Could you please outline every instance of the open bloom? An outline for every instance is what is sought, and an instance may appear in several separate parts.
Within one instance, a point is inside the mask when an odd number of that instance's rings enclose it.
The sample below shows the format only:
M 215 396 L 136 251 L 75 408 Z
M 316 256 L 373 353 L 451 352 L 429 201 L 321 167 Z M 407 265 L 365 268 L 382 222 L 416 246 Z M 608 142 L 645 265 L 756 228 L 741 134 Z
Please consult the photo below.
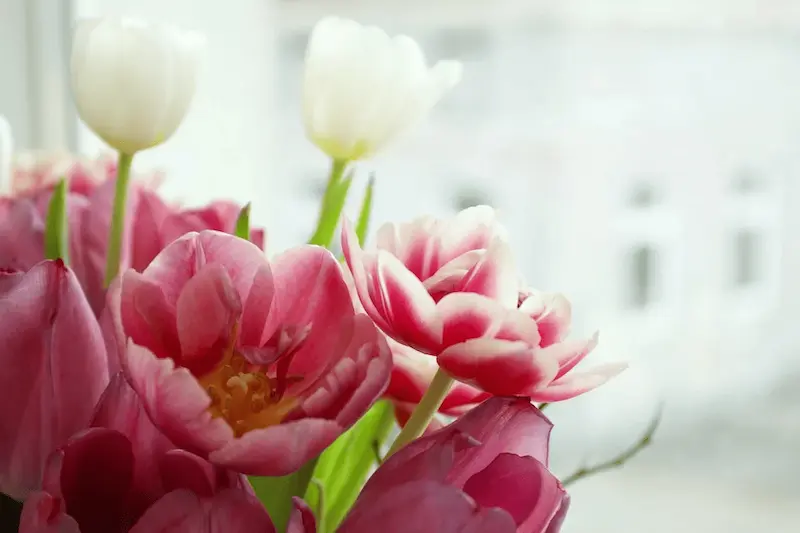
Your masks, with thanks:
M 525 399 L 492 398 L 466 414 L 451 425 L 407 445 L 383 464 L 368 481 L 352 510 L 338 529 L 338 533 L 396 532 L 439 533 L 485 532 L 500 533 L 558 533 L 567 510 L 569 498 L 559 482 L 547 469 L 549 439 L 552 423 Z M 315 529 L 313 515 L 301 503 L 293 516 L 290 533 L 313 533 Z
M 563 339 L 569 322 L 568 302 L 561 297 L 521 292 L 517 271 L 502 227 L 497 224 L 492 208 L 480 206 L 464 210 L 451 220 L 420 219 L 407 224 L 387 224 L 378 231 L 377 250 L 366 252 L 361 249 L 349 223 L 345 223 L 342 240 L 344 253 L 356 290 L 365 310 L 381 329 L 398 342 L 420 352 L 436 356 L 438 366 L 459 381 L 491 394 L 503 396 L 525 396 L 542 402 L 567 399 L 596 387 L 625 368 L 619 365 L 606 366 L 589 373 L 567 373 L 591 351 L 597 340 L 569 341 Z M 415 353 L 399 360 L 392 392 L 408 404 L 424 389 L 421 378 L 431 370 L 415 363 Z M 471 391 L 459 388 L 453 393 L 458 395 Z
M 438 100 L 461 79 L 461 64 L 455 61 L 441 61 L 429 68 L 418 44 L 407 36 L 392 37 L 377 27 L 361 25 L 353 21 L 329 16 L 317 23 L 311 35 L 306 55 L 303 97 L 305 127 L 309 138 L 329 156 L 339 160 L 356 160 L 370 156 L 398 135 L 422 119 Z
M 112 147 L 127 155 L 162 143 L 173 134 L 183 120 L 194 94 L 198 67 L 198 57 L 203 44 L 202 35 L 169 26 L 150 24 L 140 20 L 104 18 L 81 21 L 77 26 L 73 42 L 71 62 L 72 86 L 77 109 L 81 117 L 94 132 Z
M 121 308 L 123 329 L 133 342 L 122 357 L 125 371 L 155 424 L 177 445 L 207 458 L 213 463 L 252 475 L 283 475 L 294 471 L 323 450 L 360 417 L 385 390 L 391 368 L 391 357 L 385 340 L 365 314 L 355 314 L 339 263 L 326 249 L 306 245 L 282 253 L 271 264 L 254 244 L 223 233 L 205 231 L 186 235 L 169 245 L 141 274 L 130 269 L 122 278 Z
M 96 403 L 108 381 L 108 366 L 101 331 L 74 275 L 61 261 L 48 261 L 37 264 L 27 272 L 0 271 L 0 382 L 7 408 L 0 411 L 0 490 L 20 500 L 40 486 L 45 461 L 50 453 L 69 439 L 74 433 L 87 427 Z
M 175 448 L 152 424 L 123 378 L 117 375 L 101 400 L 91 428 L 77 434 L 50 456 L 43 480 L 43 488 L 25 501 L 20 526 L 20 533 L 104 533 L 197 531 L 200 524 L 207 526 L 203 531 L 224 533 L 231 531 L 272 533 L 274 529 L 268 515 L 243 477 L 214 467 L 199 457 Z

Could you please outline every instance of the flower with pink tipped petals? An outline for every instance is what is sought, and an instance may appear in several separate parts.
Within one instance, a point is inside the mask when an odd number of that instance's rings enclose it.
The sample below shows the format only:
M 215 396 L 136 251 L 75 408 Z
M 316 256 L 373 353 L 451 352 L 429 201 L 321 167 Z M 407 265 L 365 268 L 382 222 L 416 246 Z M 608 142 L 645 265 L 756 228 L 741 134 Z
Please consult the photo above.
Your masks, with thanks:
M 306 245 L 286 251 L 270 263 L 253 243 L 214 231 L 188 234 L 171 244 L 141 273 L 130 270 L 122 278 L 121 312 L 124 329 L 132 341 L 123 357 L 123 368 L 153 421 L 176 445 L 207 458 L 214 464 L 249 474 L 274 476 L 288 474 L 319 454 L 364 413 L 385 390 L 391 369 L 391 354 L 382 335 L 366 315 L 355 313 L 338 262 L 326 249 Z
M 537 304 L 541 296 L 532 294 L 521 302 L 518 277 L 510 250 L 491 208 L 482 206 L 462 211 L 455 219 L 446 221 L 425 219 L 402 225 L 388 224 L 379 230 L 377 251 L 365 252 L 360 248 L 351 226 L 346 222 L 343 229 L 342 246 L 355 288 L 365 311 L 385 333 L 400 343 L 419 352 L 436 356 L 438 365 L 455 379 L 474 388 L 457 387 L 445 405 L 468 405 L 467 394 L 479 399 L 474 389 L 501 396 L 526 396 L 539 401 L 555 401 L 574 397 L 598 386 L 621 371 L 624 366 L 612 365 L 589 372 L 564 376 L 596 345 L 596 338 L 586 341 L 564 341 L 560 336 L 569 320 L 569 312 L 564 317 L 560 299 Z M 411 357 L 398 357 L 391 392 L 400 399 L 398 412 L 402 417 L 419 399 L 433 368 L 418 361 L 415 353 Z
M 505 229 L 496 221 L 493 209 L 487 206 L 479 206 L 464 210 L 451 220 L 439 220 L 426 217 L 404 224 L 386 224 L 377 232 L 377 249 L 368 252 L 361 249 L 351 225 L 346 220 L 342 233 L 342 246 L 347 264 L 353 277 L 356 290 L 366 312 L 385 333 L 399 342 L 425 353 L 437 355 L 448 344 L 443 332 L 446 310 L 440 306 L 448 301 L 458 301 L 463 294 L 479 294 L 501 305 L 514 306 L 518 297 L 515 265 L 508 244 L 504 241 Z
M 26 272 L 0 271 L 0 389 L 9 408 L 0 412 L 0 490 L 17 499 L 22 499 L 39 487 L 45 462 L 50 453 L 88 425 L 95 405 L 109 380 L 107 359 L 100 328 L 72 271 L 60 261 L 43 261 Z
M 352 510 L 338 529 L 336 533 L 370 533 L 378 529 L 385 533 L 412 531 L 420 533 L 468 532 L 517 533 L 558 533 L 568 506 L 569 498 L 560 483 L 547 469 L 549 436 L 553 424 L 524 398 L 492 398 L 461 417 L 453 424 L 409 444 L 386 461 L 368 481 Z M 313 521 L 301 503 L 296 508 L 289 531 L 293 533 L 314 533 Z

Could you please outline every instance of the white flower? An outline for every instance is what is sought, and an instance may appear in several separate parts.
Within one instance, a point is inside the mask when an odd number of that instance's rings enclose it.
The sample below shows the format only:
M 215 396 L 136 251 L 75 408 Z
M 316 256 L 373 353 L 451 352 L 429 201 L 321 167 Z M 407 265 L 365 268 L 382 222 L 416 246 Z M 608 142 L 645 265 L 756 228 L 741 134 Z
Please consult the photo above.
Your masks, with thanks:
M 398 135 L 424 117 L 440 98 L 461 79 L 462 65 L 456 61 L 440 61 L 431 68 L 427 66 L 423 51 L 415 41 L 404 35 L 392 37 L 377 27 L 363 26 L 351 20 L 329 17 L 318 22 L 311 35 L 306 54 L 303 98 L 305 127 L 309 138 L 333 159 L 354 160 L 370 156 Z
M 94 132 L 115 149 L 128 154 L 160 144 L 171 136 L 184 118 L 194 94 L 200 53 L 205 39 L 199 34 L 164 25 L 157 25 L 134 19 L 104 19 L 81 20 L 75 31 L 71 61 L 72 86 L 77 108 L 81 117 Z

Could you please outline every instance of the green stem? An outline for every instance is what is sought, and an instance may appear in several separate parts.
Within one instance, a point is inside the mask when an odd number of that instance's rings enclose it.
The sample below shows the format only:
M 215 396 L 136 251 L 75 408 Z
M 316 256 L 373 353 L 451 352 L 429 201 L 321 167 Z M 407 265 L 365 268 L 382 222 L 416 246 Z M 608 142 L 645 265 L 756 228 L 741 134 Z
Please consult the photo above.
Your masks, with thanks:
M 344 203 L 347 190 L 342 188 L 342 179 L 348 163 L 346 160 L 333 159 L 330 174 L 323 198 L 317 225 L 315 232 L 309 243 L 325 247 L 329 247 L 333 237 Z
M 108 243 L 106 268 L 104 284 L 107 288 L 119 273 L 121 253 L 124 229 L 126 202 L 129 177 L 133 155 L 120 152 L 118 162 L 115 194 Z
M 405 445 L 422 435 L 443 402 L 453 383 L 453 379 L 444 371 L 440 368 L 435 375 L 429 387 L 416 407 L 408 421 L 392 445 L 387 455 L 387 459 Z
M 282 477 L 264 477 L 250 476 L 249 479 L 259 499 L 268 511 L 278 533 L 285 533 L 293 508 L 292 497 L 296 496 L 301 497 L 306 493 L 309 484 L 317 461 L 316 459 L 309 462 L 296 472 Z

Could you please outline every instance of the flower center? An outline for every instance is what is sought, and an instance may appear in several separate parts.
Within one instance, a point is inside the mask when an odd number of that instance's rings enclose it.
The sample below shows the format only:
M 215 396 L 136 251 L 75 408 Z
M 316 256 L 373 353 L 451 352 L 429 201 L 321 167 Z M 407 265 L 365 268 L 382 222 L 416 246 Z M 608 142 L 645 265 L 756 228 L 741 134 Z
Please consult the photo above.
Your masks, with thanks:
M 214 371 L 204 376 L 199 380 L 212 401 L 208 409 L 213 418 L 223 418 L 233 430 L 235 435 L 239 437 L 251 430 L 263 428 L 280 423 L 297 404 L 296 398 L 284 397 L 285 385 L 279 386 L 278 380 L 267 375 L 257 366 L 249 364 L 244 357 L 234 350 L 230 350 Z

